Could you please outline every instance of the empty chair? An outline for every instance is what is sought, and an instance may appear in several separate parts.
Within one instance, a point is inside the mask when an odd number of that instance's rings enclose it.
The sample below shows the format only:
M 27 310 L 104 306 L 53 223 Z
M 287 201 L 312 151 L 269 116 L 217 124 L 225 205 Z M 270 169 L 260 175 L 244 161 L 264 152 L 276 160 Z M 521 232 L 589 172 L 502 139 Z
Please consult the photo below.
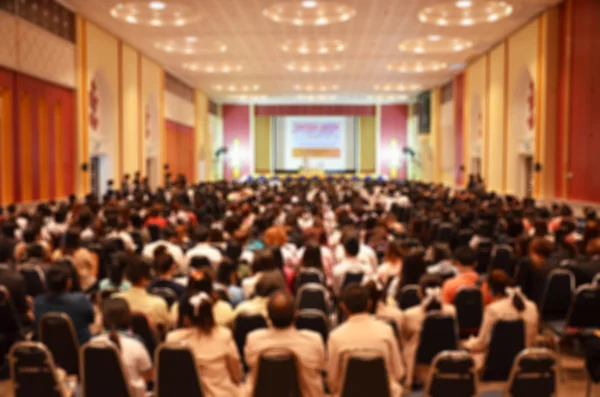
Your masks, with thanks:
M 436 355 L 445 350 L 456 350 L 458 345 L 457 338 L 457 325 L 454 317 L 442 313 L 438 311 L 430 311 L 427 315 L 423 323 L 421 331 L 419 344 L 416 355 L 416 364 L 431 364 Z
M 201 383 L 199 379 L 194 356 L 190 348 L 183 345 L 163 345 L 159 346 L 156 352 L 155 397 L 183 396 L 190 397 L 203 397 Z
M 136 395 L 132 391 L 128 382 L 127 375 L 123 367 L 119 353 L 116 347 L 110 342 L 97 340 L 86 344 L 82 348 L 80 354 L 80 361 L 81 387 L 82 397 L 128 397 Z
M 253 396 L 258 397 L 301 397 L 298 373 L 297 360 L 295 356 L 289 351 L 281 349 L 274 349 L 262 353 L 259 359 L 257 373 L 254 386 L 254 391 Z
M 52 397 L 60 397 L 67 395 L 66 391 L 60 383 L 54 362 L 51 354 L 43 344 L 32 342 L 18 342 L 11 347 L 9 355 L 10 369 L 14 392 L 14 397 L 31 397 L 35 396 Z
M 68 375 L 79 375 L 79 343 L 74 326 L 69 316 L 64 313 L 47 313 L 39 320 L 38 329 L 38 335 L 41 342 L 47 346 L 52 355 L 57 366 L 65 370 Z
M 314 309 L 322 311 L 325 315 L 329 315 L 330 311 L 330 308 L 327 291 L 321 284 L 306 284 L 300 288 L 297 294 L 296 305 L 297 310 L 310 309 Z
M 478 244 L 476 249 L 477 259 L 477 273 L 483 274 L 487 272 L 490 261 L 493 248 L 493 243 L 491 239 L 487 238 L 481 238 Z
M 497 246 L 490 260 L 489 268 L 488 273 L 492 271 L 497 269 L 502 270 L 508 275 L 513 275 L 514 273 L 515 261 L 513 248 L 506 244 L 502 244 Z
M 483 298 L 480 289 L 475 287 L 461 287 L 455 297 L 454 304 L 456 308 L 459 331 L 461 337 L 469 336 L 477 333 L 482 321 L 483 313 Z
M 340 396 L 343 397 L 362 397 L 366 396 L 391 397 L 390 386 L 385 361 L 383 357 L 377 352 L 366 350 L 352 350 L 347 352 L 344 359 L 345 361 L 343 381 Z
M 234 321 L 233 328 L 233 334 L 241 359 L 245 372 L 248 368 L 244 356 L 244 350 L 248 334 L 255 330 L 267 327 L 266 319 L 260 315 L 250 315 L 238 314 Z
M 507 379 L 510 373 L 515 358 L 525 347 L 525 326 L 522 319 L 511 321 L 501 320 L 496 323 L 492 332 L 489 343 L 482 375 L 482 380 L 489 381 L 503 381 Z
M 347 285 L 354 283 L 362 283 L 363 277 L 364 279 L 364 273 L 362 272 L 350 272 L 350 271 L 345 273 L 342 285 L 340 292 L 342 292 Z
M 475 372 L 475 363 L 473 359 L 467 352 L 461 351 L 445 351 L 438 354 L 434 359 L 432 364 L 428 381 L 422 393 L 412 393 L 411 397 L 423 396 L 432 397 L 444 397 L 450 395 L 449 390 L 451 390 L 452 397 L 472 397 L 477 395 L 477 378 Z
M 549 273 L 540 306 L 540 311 L 541 319 L 552 328 L 560 327 L 564 324 L 572 299 L 575 289 L 575 280 L 573 274 L 569 271 L 565 269 L 555 269 Z
M 18 269 L 25 281 L 25 286 L 27 295 L 34 297 L 43 293 L 46 291 L 45 279 L 44 274 L 40 267 L 38 265 L 25 263 L 20 265 Z
M 420 289 L 418 285 L 406 285 L 400 290 L 396 297 L 397 305 L 401 310 L 405 310 L 409 308 L 417 305 L 421 303 Z
M 600 287 L 596 285 L 589 285 L 582 285 L 577 289 L 567 316 L 566 329 L 572 328 L 581 330 L 586 329 L 595 330 L 600 328 Z
M 539 348 L 531 348 L 523 351 L 517 356 L 514 362 L 508 383 L 505 390 L 492 390 L 481 393 L 480 397 L 552 397 L 558 395 L 557 384 L 557 361 L 555 355 L 547 349 Z
M 314 283 L 318 284 L 325 285 L 325 279 L 322 272 L 315 268 L 302 268 L 299 273 L 296 279 L 296 285 L 297 289 L 301 288 L 304 285 L 310 283 Z
M 319 310 L 309 309 L 305 309 L 299 311 L 296 316 L 295 321 L 295 325 L 297 329 L 305 329 L 313 331 L 319 333 L 323 339 L 323 342 L 326 343 L 328 338 L 329 330 L 328 320 L 326 316 Z
M 131 327 L 133 332 L 141 338 L 144 345 L 148 351 L 152 358 L 159 343 L 159 337 L 158 332 L 151 324 L 149 320 L 145 314 L 141 313 L 132 313 L 131 318 Z

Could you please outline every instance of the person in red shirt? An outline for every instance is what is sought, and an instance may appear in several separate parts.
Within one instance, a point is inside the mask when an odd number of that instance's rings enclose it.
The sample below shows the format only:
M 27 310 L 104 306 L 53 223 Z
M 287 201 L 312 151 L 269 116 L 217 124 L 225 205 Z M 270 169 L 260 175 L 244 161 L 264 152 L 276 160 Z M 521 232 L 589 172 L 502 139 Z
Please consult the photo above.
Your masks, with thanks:
M 162 215 L 163 213 L 162 206 L 158 205 L 153 206 L 146 220 L 144 225 L 146 228 L 152 225 L 155 225 L 162 229 L 168 225 L 167 219 Z
M 444 303 L 453 304 L 457 291 L 462 287 L 468 287 L 476 285 L 480 276 L 475 270 L 477 265 L 477 257 L 475 251 L 467 246 L 464 246 L 457 249 L 455 253 L 455 265 L 459 273 L 457 276 L 449 279 L 443 284 L 442 291 L 442 298 Z M 484 296 L 489 293 L 486 288 L 482 290 L 485 302 L 489 301 L 489 297 Z

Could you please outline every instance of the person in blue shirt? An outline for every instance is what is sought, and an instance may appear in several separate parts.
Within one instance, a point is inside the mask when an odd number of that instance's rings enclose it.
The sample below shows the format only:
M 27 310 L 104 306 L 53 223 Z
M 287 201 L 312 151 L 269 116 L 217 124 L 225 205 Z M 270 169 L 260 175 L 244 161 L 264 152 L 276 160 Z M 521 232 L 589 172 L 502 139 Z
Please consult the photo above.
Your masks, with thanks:
M 46 276 L 46 280 L 48 292 L 37 296 L 34 301 L 34 315 L 37 323 L 45 314 L 55 312 L 67 314 L 72 320 L 80 345 L 86 342 L 92 337 L 88 326 L 94 322 L 94 312 L 92 304 L 84 293 L 78 292 L 71 292 L 72 282 L 71 275 L 68 268 L 59 264 L 53 264 L 49 269 Z

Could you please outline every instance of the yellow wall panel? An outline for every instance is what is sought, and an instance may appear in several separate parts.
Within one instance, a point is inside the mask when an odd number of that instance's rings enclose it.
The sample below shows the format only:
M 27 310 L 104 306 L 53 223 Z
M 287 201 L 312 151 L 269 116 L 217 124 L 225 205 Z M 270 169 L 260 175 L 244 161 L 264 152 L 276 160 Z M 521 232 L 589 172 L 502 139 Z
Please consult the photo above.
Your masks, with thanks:
M 468 67 L 467 71 L 466 98 L 468 105 L 465 116 L 465 145 L 468 150 L 466 154 L 465 172 L 467 176 L 472 173 L 483 172 L 483 167 L 481 161 L 484 154 L 484 141 L 486 122 L 486 94 L 487 96 L 486 87 L 488 82 L 487 77 L 487 60 L 485 56 L 480 58 Z
M 433 171 L 432 176 L 434 182 L 438 183 L 442 182 L 442 164 L 441 157 L 442 153 L 441 148 L 441 133 L 440 129 L 441 115 L 441 90 L 439 87 L 431 91 L 431 127 L 430 136 L 431 154 L 430 158 L 432 162 Z
M 271 117 L 269 116 L 257 116 L 255 119 L 255 171 L 258 173 L 271 173 L 272 155 Z
M 162 165 L 166 155 L 161 152 L 161 145 L 160 140 L 162 127 L 165 121 L 161 109 L 162 87 L 161 83 L 163 72 L 161 67 L 147 58 L 142 56 L 141 61 L 140 87 L 141 93 L 141 132 L 138 144 L 142 153 L 141 170 L 144 175 L 148 176 L 151 186 L 156 186 L 161 183 L 162 173 Z
M 195 96 L 195 143 L 195 164 L 198 165 L 194 167 L 196 180 L 207 181 L 211 179 L 212 171 L 212 158 L 213 154 L 212 147 L 212 141 L 209 126 L 209 99 L 207 95 L 196 89 Z
M 360 118 L 360 173 L 376 173 L 376 120 L 375 116 L 365 116 Z
M 503 188 L 503 175 L 505 171 L 503 162 L 504 148 L 505 114 L 504 110 L 505 88 L 505 45 L 501 44 L 490 53 L 489 100 L 489 130 L 487 134 L 488 140 L 487 159 L 483 159 L 487 164 L 488 175 L 487 178 L 487 187 L 492 190 L 498 192 L 502 192 Z
M 139 124 L 138 105 L 140 98 L 138 98 L 138 68 L 137 61 L 138 55 L 136 50 L 126 45 L 123 45 L 122 52 L 122 63 L 121 67 L 122 79 L 122 120 L 123 120 L 121 141 L 123 146 L 123 173 L 128 173 L 132 175 L 139 170 L 139 156 L 138 152 L 139 130 Z

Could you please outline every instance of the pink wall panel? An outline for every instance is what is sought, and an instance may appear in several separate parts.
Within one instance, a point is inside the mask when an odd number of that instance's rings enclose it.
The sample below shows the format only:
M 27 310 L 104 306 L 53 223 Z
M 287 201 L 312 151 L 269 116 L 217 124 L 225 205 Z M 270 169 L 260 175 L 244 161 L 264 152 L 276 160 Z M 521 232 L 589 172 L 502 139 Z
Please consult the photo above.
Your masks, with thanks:
M 229 149 L 224 166 L 224 178 L 228 180 L 235 179 L 251 173 L 251 156 L 255 149 L 251 147 L 250 136 L 250 107 L 247 105 L 226 105 L 222 106 L 223 130 L 223 141 L 225 146 Z
M 407 146 L 407 137 L 408 105 L 383 105 L 381 108 L 381 131 L 379 147 L 377 149 L 381 173 L 389 176 L 401 179 L 406 178 L 406 166 L 407 162 L 403 153 L 403 149 Z M 398 156 L 400 156 L 399 166 L 392 165 L 398 161 Z
M 333 116 L 375 116 L 375 106 L 362 106 L 358 105 L 354 106 L 346 105 L 264 105 L 255 107 L 255 116 L 301 116 L 305 115 L 310 116 L 314 115 Z
M 600 202 L 600 180 L 597 176 L 600 165 L 600 157 L 598 153 L 600 146 L 600 113 L 597 108 L 600 103 L 600 43 L 600 0 L 572 0 L 572 26 L 573 30 L 572 45 L 571 94 L 570 106 L 569 163 L 568 171 L 572 173 L 572 177 L 568 181 L 568 199 Z
M 458 187 L 465 183 L 464 178 L 464 173 L 460 169 L 464 162 L 463 154 L 464 146 L 464 74 L 459 74 L 454 80 L 454 92 L 455 120 L 455 159 L 456 177 L 455 182 Z

